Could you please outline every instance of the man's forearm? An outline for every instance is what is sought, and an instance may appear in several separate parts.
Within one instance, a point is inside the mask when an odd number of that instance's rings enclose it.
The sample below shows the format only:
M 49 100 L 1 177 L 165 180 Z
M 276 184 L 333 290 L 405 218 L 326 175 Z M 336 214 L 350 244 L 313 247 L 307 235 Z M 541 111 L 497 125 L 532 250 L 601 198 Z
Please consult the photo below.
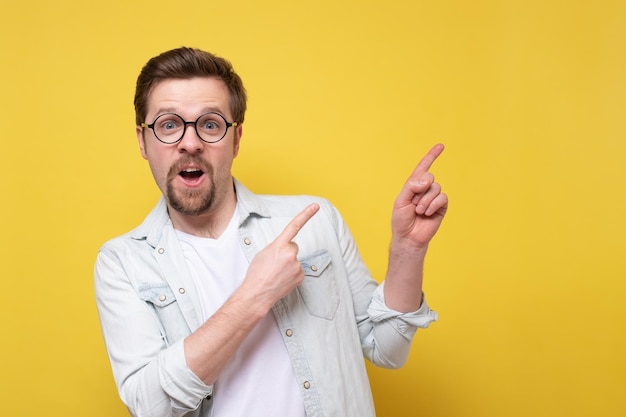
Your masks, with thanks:
M 207 385 L 213 385 L 219 375 L 248 335 L 265 315 L 270 311 L 266 308 L 254 308 L 255 300 L 248 297 L 240 290 L 234 294 L 220 309 L 199 328 L 184 340 L 185 359 L 189 368 Z
M 427 247 L 419 248 L 399 242 L 392 242 L 390 246 L 389 263 L 384 287 L 385 303 L 390 309 L 400 312 L 412 312 L 418 310 L 422 301 L 422 286 L 424 261 L 427 250 Z

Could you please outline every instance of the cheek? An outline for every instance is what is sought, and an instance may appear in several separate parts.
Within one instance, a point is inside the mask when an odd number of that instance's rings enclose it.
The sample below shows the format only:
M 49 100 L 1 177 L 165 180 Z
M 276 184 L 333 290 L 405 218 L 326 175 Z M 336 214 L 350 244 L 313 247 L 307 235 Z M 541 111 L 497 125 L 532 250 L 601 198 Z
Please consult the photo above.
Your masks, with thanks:
M 209 164 L 215 169 L 219 169 L 220 171 L 224 171 L 230 168 L 232 164 L 233 158 L 231 149 L 224 149 L 224 152 L 221 152 L 219 156 L 215 155 L 217 157 L 208 159 Z
M 165 160 L 164 156 L 149 148 L 144 150 L 146 160 L 147 160 L 153 175 L 155 179 L 164 178 L 166 177 L 169 170 L 169 164 Z

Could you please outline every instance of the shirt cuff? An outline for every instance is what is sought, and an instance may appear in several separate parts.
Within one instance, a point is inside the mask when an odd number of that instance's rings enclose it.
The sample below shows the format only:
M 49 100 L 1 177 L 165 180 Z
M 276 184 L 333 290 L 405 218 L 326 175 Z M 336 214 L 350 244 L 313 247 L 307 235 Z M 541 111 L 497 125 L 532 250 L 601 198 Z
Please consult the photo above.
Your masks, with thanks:
M 184 339 L 181 339 L 169 348 L 162 352 L 159 358 L 161 374 L 160 375 L 162 387 L 171 399 L 173 406 L 182 409 L 192 410 L 196 408 L 205 397 L 212 394 L 213 387 L 207 385 L 197 376 L 187 366 L 184 354 Z
M 417 328 L 427 328 L 431 322 L 438 320 L 438 314 L 430 309 L 424 296 L 422 296 L 422 302 L 418 310 L 412 312 L 404 313 L 393 310 L 386 306 L 384 298 L 384 282 L 377 287 L 374 293 L 372 300 L 368 309 L 368 314 L 373 322 L 377 323 L 393 319 L 395 323 L 394 326 L 398 332 L 411 338 Z

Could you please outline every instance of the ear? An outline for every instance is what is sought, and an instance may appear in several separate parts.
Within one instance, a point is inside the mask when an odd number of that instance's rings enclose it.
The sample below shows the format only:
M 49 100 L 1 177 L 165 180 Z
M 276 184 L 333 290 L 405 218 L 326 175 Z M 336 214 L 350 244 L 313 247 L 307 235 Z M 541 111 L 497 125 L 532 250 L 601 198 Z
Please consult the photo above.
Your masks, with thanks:
M 144 130 L 141 126 L 136 126 L 136 134 L 138 142 L 142 157 L 147 160 L 147 153 L 145 147 L 145 139 L 143 134 Z
M 234 156 L 235 158 L 238 154 L 240 145 L 241 138 L 243 133 L 243 127 L 242 125 L 238 125 L 235 129 L 234 148 Z

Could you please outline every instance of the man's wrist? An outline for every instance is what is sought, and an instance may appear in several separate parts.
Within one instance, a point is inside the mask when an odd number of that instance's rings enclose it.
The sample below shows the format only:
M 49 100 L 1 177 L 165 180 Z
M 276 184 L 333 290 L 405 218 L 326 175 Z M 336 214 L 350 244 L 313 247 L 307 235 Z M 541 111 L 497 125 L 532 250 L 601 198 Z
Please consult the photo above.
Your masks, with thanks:
M 405 254 L 409 256 L 415 257 L 416 256 L 421 257 L 425 257 L 428 249 L 428 244 L 421 245 L 408 238 L 400 238 L 392 237 L 390 245 L 390 254 L 395 254 L 401 256 Z

